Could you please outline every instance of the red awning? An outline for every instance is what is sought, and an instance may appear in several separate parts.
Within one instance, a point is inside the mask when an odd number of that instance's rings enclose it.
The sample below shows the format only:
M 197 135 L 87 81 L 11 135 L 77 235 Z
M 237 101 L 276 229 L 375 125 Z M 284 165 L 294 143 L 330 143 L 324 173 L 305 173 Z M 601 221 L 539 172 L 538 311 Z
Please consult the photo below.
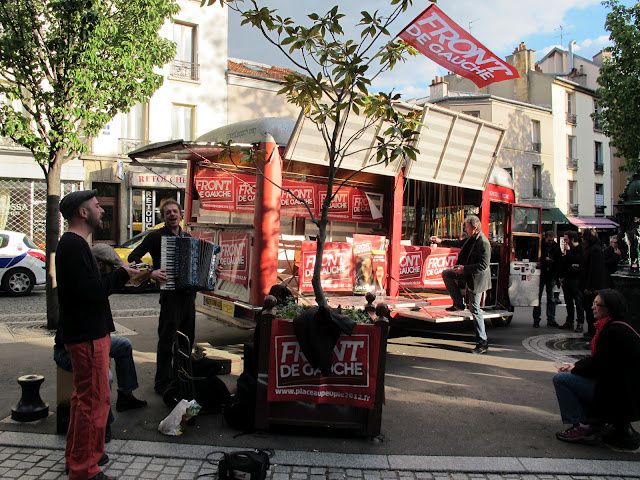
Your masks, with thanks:
M 577 217 L 567 216 L 569 222 L 580 229 L 617 229 L 619 225 L 614 221 L 604 217 Z

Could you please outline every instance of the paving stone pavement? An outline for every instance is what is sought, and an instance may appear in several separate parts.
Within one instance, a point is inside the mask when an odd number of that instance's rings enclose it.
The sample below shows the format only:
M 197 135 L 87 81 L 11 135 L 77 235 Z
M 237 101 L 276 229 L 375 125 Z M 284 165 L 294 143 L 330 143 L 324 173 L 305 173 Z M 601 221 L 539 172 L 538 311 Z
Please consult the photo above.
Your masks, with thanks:
M 334 480 L 343 479 L 384 480 L 388 479 L 407 480 L 623 480 L 640 477 L 640 462 L 622 461 L 535 458 L 483 457 L 428 457 L 393 455 L 364 455 L 292 451 L 274 451 L 267 480 Z M 223 452 L 229 452 L 237 449 L 204 445 L 188 445 L 135 441 L 113 440 L 107 447 L 109 462 L 104 468 L 105 473 L 121 480 L 150 479 L 164 480 L 217 479 L 217 463 Z M 53 435 L 0 431 L 0 479 L 67 479 L 64 470 L 64 437 Z

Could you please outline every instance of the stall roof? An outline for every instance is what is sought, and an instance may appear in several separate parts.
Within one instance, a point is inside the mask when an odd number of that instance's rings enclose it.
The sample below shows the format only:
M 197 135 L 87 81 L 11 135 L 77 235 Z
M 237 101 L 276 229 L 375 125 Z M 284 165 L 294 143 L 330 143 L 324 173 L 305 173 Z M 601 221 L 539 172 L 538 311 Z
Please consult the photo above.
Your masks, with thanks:
M 552 223 L 569 224 L 570 222 L 560 209 L 556 207 L 550 208 L 543 208 L 542 213 L 542 223 Z
M 407 178 L 481 190 L 485 188 L 495 163 L 505 129 L 479 119 L 427 103 L 424 108 L 406 104 L 398 104 L 397 109 L 406 112 L 415 109 L 422 109 L 422 124 L 416 143 L 419 153 L 416 161 L 409 161 L 406 170 Z M 200 137 L 194 143 L 180 140 L 156 143 L 142 147 L 128 154 L 131 159 L 185 159 L 212 158 L 225 148 L 221 143 L 232 141 L 233 148 L 241 149 L 246 148 L 251 144 L 263 141 L 268 134 L 280 145 L 286 145 L 284 159 L 320 165 L 328 165 L 327 150 L 325 144 L 315 125 L 301 114 L 297 121 L 284 117 L 269 117 L 236 123 L 216 129 Z M 364 117 L 351 114 L 345 127 L 344 138 L 354 134 L 353 140 L 339 168 L 396 177 L 402 163 L 399 159 L 387 165 L 377 163 L 375 152 L 376 136 L 386 129 L 385 123 L 381 121 L 355 136 L 364 123 Z
M 576 217 L 570 216 L 566 218 L 568 218 L 569 222 L 580 229 L 616 229 L 619 225 L 614 221 L 604 217 Z

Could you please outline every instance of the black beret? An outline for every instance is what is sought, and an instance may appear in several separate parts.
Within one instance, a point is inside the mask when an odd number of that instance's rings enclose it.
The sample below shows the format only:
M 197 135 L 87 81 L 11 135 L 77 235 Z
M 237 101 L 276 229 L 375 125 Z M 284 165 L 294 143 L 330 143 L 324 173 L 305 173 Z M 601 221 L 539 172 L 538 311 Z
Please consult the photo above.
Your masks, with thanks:
M 77 191 L 69 193 L 60 201 L 59 208 L 62 215 L 67 220 L 74 216 L 81 204 L 97 195 L 97 190 L 84 190 L 82 191 Z

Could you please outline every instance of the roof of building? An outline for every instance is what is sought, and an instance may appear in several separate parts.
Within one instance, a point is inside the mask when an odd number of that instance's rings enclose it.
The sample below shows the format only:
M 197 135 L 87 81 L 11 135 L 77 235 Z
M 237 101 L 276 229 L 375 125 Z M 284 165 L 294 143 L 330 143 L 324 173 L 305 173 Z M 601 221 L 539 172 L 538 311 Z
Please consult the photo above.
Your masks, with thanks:
M 566 50 L 562 49 L 558 47 L 554 47 L 540 60 L 535 63 L 537 64 L 541 63 L 545 60 L 555 54 L 558 53 L 565 55 L 567 55 L 570 53 Z M 574 59 L 579 59 L 593 65 L 598 66 L 592 59 L 588 59 L 579 55 L 574 52 Z
M 521 106 L 538 110 L 542 110 L 549 113 L 552 111 L 550 107 L 523 102 L 511 99 L 490 94 L 473 92 L 465 92 L 449 91 L 447 96 L 433 99 L 429 97 L 421 97 L 412 101 L 418 105 L 422 105 L 427 102 L 436 104 L 448 101 L 466 101 L 489 100 L 498 101 Z
M 263 64 L 247 60 L 229 58 L 227 64 L 228 72 L 243 76 L 278 82 L 284 81 L 285 77 L 296 72 L 290 69 L 278 66 Z

